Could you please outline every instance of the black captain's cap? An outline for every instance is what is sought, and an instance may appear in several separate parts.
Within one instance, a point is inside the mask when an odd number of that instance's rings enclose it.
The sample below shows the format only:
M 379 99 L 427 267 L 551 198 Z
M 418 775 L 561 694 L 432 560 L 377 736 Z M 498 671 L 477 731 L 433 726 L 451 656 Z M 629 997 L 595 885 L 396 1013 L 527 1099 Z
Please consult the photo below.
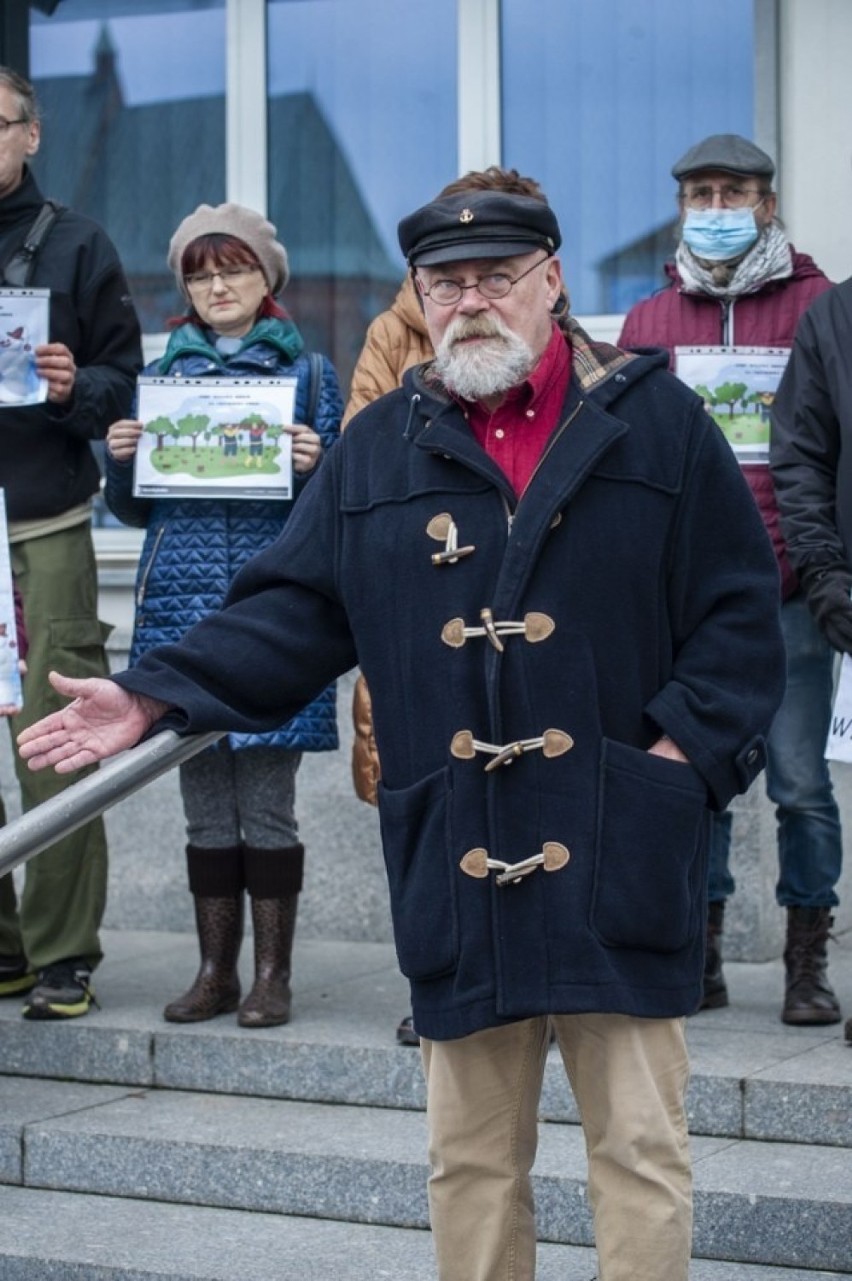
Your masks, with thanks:
M 561 234 L 555 214 L 546 202 L 532 197 L 473 190 L 432 201 L 401 220 L 398 227 L 399 245 L 411 266 L 429 265 L 465 259 L 509 257 L 526 253 L 540 247 L 553 254 L 561 245 Z

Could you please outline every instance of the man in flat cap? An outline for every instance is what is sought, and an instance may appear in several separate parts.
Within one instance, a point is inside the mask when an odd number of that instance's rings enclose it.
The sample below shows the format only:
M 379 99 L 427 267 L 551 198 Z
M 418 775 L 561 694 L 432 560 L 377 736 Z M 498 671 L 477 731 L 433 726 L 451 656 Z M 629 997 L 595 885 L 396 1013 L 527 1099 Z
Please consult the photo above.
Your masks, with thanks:
M 591 341 L 570 318 L 560 330 L 551 313 L 563 288 L 558 220 L 546 202 L 505 193 L 468 191 L 430 203 L 401 221 L 398 235 L 424 310 L 435 359 L 405 372 L 402 385 L 358 413 L 297 505 L 280 541 L 238 574 L 226 607 L 173 646 L 150 651 L 133 670 L 108 681 L 53 680 L 75 702 L 27 733 L 21 746 L 32 766 L 70 770 L 128 746 L 153 728 L 254 730 L 279 723 L 357 661 L 369 682 L 382 770 L 379 805 L 397 954 L 410 986 L 427 1082 L 431 1165 L 430 1204 L 440 1281 L 531 1281 L 535 1271 L 535 1225 L 530 1173 L 536 1150 L 537 1112 L 551 1024 L 583 1118 L 600 1281 L 687 1281 L 691 1231 L 691 1181 L 684 1099 L 688 1070 L 683 1021 L 702 996 L 707 818 L 756 777 L 784 678 L 776 567 L 757 512 L 732 454 L 695 395 L 666 370 L 666 355 L 635 356 Z
M 689 149 L 671 170 L 678 185 L 679 239 L 674 262 L 667 264 L 668 287 L 630 309 L 618 343 L 625 348 L 665 346 L 677 371 L 689 379 L 688 369 L 719 369 L 719 393 L 751 395 L 753 403 L 742 402 L 743 415 L 734 420 L 732 403 L 718 404 L 719 416 L 736 450 L 775 549 L 781 575 L 782 621 L 787 657 L 787 693 L 768 739 L 767 794 L 776 807 L 779 872 L 775 900 L 786 912 L 785 989 L 781 1018 L 790 1025 L 830 1024 L 841 1019 L 840 1009 L 827 977 L 827 946 L 842 858 L 841 826 L 824 753 L 832 700 L 833 651 L 814 623 L 785 547 L 768 459 L 769 407 L 801 314 L 831 284 L 809 256 L 796 252 L 775 216 L 774 163 L 764 151 L 738 134 L 710 136 Z M 736 888 L 730 868 L 732 816 L 727 811 L 714 816 L 710 841 L 707 943 L 702 1009 L 728 1005 L 721 946 L 725 904 Z M 756 418 L 760 413 L 761 429 L 741 443 L 742 423 Z M 751 380 L 770 377 L 764 387 Z M 754 373 L 762 359 L 768 369 Z

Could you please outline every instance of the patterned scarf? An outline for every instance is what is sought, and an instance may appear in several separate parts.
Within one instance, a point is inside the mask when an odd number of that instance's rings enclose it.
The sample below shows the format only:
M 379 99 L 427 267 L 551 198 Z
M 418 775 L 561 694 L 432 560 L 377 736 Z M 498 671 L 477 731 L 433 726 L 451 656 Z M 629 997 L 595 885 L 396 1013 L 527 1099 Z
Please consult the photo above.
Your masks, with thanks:
M 674 258 L 686 293 L 702 293 L 724 298 L 736 297 L 757 292 L 770 281 L 789 278 L 793 270 L 792 252 L 788 239 L 779 225 L 773 221 L 761 233 L 753 247 L 741 258 L 732 262 L 711 263 L 694 255 L 681 239 Z

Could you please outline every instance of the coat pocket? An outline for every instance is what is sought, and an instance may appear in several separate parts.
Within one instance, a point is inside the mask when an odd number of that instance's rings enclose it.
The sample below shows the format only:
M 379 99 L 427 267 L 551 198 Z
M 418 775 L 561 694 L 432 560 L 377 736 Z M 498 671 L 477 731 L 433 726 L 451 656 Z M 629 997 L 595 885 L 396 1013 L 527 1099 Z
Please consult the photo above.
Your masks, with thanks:
M 406 788 L 389 790 L 381 781 L 378 786 L 378 800 L 383 850 L 389 885 L 395 942 L 400 967 L 404 976 L 414 980 L 427 980 L 454 971 L 458 961 L 458 921 L 453 874 L 450 865 L 449 770 L 443 769 Z
M 706 786 L 693 768 L 605 738 L 602 746 L 598 801 L 596 867 L 591 913 L 592 929 L 607 946 L 674 953 L 685 947 L 700 927 L 708 817 Z
M 104 649 L 106 641 L 113 630 L 112 626 L 90 617 L 51 618 L 49 625 L 51 664 L 65 675 L 77 678 L 100 677 L 109 674 Z

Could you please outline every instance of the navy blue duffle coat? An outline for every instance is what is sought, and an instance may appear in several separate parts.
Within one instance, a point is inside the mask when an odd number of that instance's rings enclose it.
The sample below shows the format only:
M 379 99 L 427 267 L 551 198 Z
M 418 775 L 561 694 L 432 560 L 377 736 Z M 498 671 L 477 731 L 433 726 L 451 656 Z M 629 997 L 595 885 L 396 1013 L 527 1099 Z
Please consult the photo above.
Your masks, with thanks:
M 337 675 L 359 662 L 370 686 L 382 772 L 379 806 L 398 958 L 411 983 L 414 1023 L 426 1038 L 450 1039 L 527 1015 L 592 1011 L 668 1018 L 693 1011 L 701 994 L 708 813 L 747 788 L 764 764 L 764 738 L 784 687 L 778 575 L 768 537 L 731 450 L 695 395 L 666 371 L 666 354 L 633 356 L 590 341 L 574 326 L 570 393 L 544 456 L 521 500 L 472 436 L 460 408 L 437 383 L 430 365 L 408 372 L 402 387 L 362 411 L 330 452 L 276 543 L 247 564 L 233 585 L 226 609 L 204 621 L 179 644 L 151 651 L 120 684 L 168 700 L 178 708 L 162 722 L 185 730 L 254 729 L 284 720 Z M 665 732 L 687 753 L 689 765 L 649 755 L 646 749 Z

